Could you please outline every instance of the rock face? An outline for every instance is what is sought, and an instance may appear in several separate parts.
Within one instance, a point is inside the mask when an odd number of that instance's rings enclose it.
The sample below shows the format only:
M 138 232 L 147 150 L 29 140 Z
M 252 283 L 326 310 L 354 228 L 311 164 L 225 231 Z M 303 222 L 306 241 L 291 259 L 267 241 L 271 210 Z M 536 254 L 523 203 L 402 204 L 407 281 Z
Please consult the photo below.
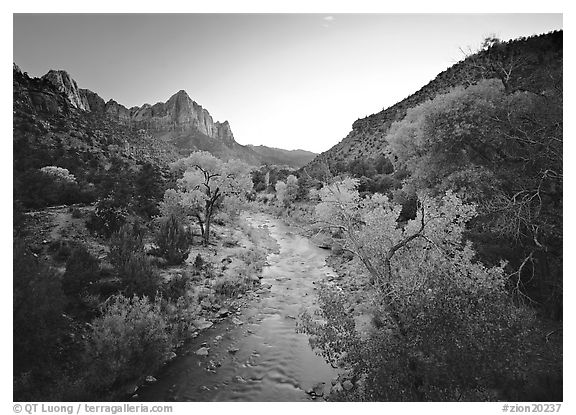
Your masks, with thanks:
M 131 114 L 129 110 L 122 105 L 113 100 L 109 100 L 105 105 L 104 112 L 112 118 L 118 121 L 125 123 L 129 123 L 131 120 Z
M 76 82 L 65 70 L 51 70 L 41 78 L 52 83 L 61 94 L 77 109 L 99 113 L 103 113 L 120 122 L 133 125 L 138 128 L 144 129 L 156 135 L 179 135 L 189 132 L 199 133 L 207 137 L 220 140 L 228 145 L 235 144 L 234 138 L 228 120 L 222 123 L 215 122 L 207 110 L 191 99 L 185 91 L 181 90 L 168 99 L 165 103 L 159 102 L 153 105 L 145 104 L 140 107 L 136 106 L 129 109 L 112 99 L 105 103 L 103 99 L 95 93 L 87 89 L 79 89 Z M 14 63 L 14 69 L 20 71 L 18 67 Z
M 140 107 L 134 107 L 129 110 L 122 108 L 130 113 L 130 119 L 135 125 L 153 132 L 163 134 L 180 134 L 193 131 L 200 133 L 208 137 L 221 140 L 228 144 L 235 143 L 234 138 L 229 124 L 226 120 L 224 123 L 215 122 L 209 112 L 200 105 L 191 99 L 184 90 L 180 90 L 175 94 L 165 103 L 160 102 L 153 105 L 145 104 Z
M 84 97 L 88 105 L 87 109 L 93 112 L 101 113 L 105 112 L 105 101 L 97 94 L 87 89 L 79 89 L 81 97 Z
M 82 110 L 89 111 L 90 107 L 87 99 L 80 91 L 75 80 L 73 80 L 67 72 L 62 70 L 51 70 L 41 78 L 52 83 L 57 89 L 60 92 L 65 96 L 74 107 Z
M 51 70 L 40 79 L 30 78 L 14 62 L 13 67 L 15 96 L 26 101 L 31 111 L 38 111 L 53 114 L 63 114 L 67 117 L 89 117 L 93 115 L 102 116 L 102 122 L 118 123 L 118 130 L 126 129 L 153 138 L 156 143 L 161 142 L 162 147 L 167 147 L 179 157 L 184 157 L 197 150 L 206 151 L 223 160 L 238 159 L 252 165 L 271 164 L 279 164 L 297 168 L 303 164 L 291 152 L 259 146 L 257 151 L 251 147 L 241 145 L 235 141 L 229 121 L 216 122 L 207 110 L 196 102 L 183 90 L 178 91 L 165 102 L 159 102 L 153 105 L 145 104 L 128 108 L 112 99 L 106 102 L 96 93 L 87 89 L 80 89 L 74 79 L 65 70 Z M 23 88 L 24 83 L 32 88 Z

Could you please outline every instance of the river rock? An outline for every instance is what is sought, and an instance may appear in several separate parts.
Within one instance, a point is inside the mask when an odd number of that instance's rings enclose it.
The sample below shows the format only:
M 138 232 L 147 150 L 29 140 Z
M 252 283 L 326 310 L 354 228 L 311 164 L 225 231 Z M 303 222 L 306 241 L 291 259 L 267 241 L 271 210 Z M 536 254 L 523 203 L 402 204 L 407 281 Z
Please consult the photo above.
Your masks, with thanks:
M 234 323 L 236 325 L 240 325 L 244 324 L 243 322 L 235 317 L 233 318 L 232 319 L 232 323 Z
M 167 357 L 167 361 L 171 361 L 177 357 L 177 354 L 174 352 L 170 352 Z
M 232 347 L 234 348 L 229 348 L 228 351 L 228 353 L 233 354 L 237 353 L 239 350 L 239 348 Z
M 342 385 L 338 382 L 336 384 L 331 387 L 330 393 L 339 393 L 343 391 L 343 389 Z
M 342 385 L 345 390 L 348 391 L 352 389 L 353 389 L 354 385 L 353 384 L 350 380 L 345 380 Z
M 213 324 L 212 322 L 208 321 L 204 318 L 199 318 L 201 319 L 193 320 L 192 323 L 198 330 L 204 330 L 210 328 Z
M 146 383 L 153 383 L 157 381 L 157 379 L 153 376 L 147 376 L 145 379 Z
M 235 376 L 234 379 L 235 382 L 238 383 L 242 384 L 246 384 L 247 382 L 243 377 L 239 376 Z
M 227 316 L 230 312 L 227 308 L 221 308 L 218 312 L 217 314 L 219 318 L 223 318 Z
M 202 347 L 196 351 L 195 354 L 199 356 L 207 356 L 209 352 L 209 349 L 206 347 Z
M 212 305 L 212 303 L 206 298 L 200 302 L 201 307 L 205 309 L 211 309 Z

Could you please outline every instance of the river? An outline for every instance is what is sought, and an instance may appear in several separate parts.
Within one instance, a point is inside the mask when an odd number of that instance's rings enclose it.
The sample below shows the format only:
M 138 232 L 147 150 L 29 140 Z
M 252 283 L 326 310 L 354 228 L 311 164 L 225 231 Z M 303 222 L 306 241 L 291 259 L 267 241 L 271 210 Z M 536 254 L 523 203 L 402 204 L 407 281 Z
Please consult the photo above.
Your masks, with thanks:
M 203 332 L 191 343 L 189 352 L 177 357 L 158 373 L 156 382 L 144 385 L 138 392 L 138 401 L 306 401 L 316 399 L 306 392 L 324 381 L 324 393 L 328 393 L 331 385 L 330 381 L 337 376 L 337 372 L 319 356 L 315 354 L 309 344 L 307 335 L 295 332 L 299 313 L 305 309 L 312 309 L 316 304 L 315 282 L 335 273 L 325 263 L 328 252 L 316 246 L 307 239 L 296 234 L 294 230 L 279 220 L 261 213 L 247 215 L 247 219 L 254 227 L 266 227 L 279 246 L 279 253 L 269 253 L 260 284 L 272 286 L 267 290 L 258 290 L 258 295 L 240 315 L 229 318 Z M 203 346 L 210 349 L 207 356 L 198 356 L 194 352 Z

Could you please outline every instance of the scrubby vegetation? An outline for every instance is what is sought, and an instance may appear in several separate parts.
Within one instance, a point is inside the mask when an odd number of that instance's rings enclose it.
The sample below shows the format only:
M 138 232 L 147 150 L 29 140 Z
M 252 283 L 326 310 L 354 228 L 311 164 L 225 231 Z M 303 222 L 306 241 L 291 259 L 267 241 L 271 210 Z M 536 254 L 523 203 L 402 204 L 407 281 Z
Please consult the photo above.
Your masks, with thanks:
M 266 251 L 256 247 L 249 249 L 240 247 L 235 232 L 240 232 L 252 246 L 257 242 L 237 212 L 251 187 L 245 165 L 233 162 L 223 165 L 211 156 L 199 155 L 199 161 L 206 170 L 215 166 L 223 170 L 212 170 L 207 184 L 211 189 L 206 196 L 191 184 L 194 175 L 189 171 L 178 185 L 176 172 L 173 181 L 135 181 L 136 191 L 119 177 L 102 177 L 105 196 L 92 206 L 59 207 L 37 212 L 19 213 L 18 225 L 15 229 L 14 274 L 15 363 L 14 378 L 15 400 L 109 400 L 123 397 L 166 362 L 185 343 L 216 320 L 221 307 L 238 307 L 237 297 L 258 286 Z M 204 232 L 210 232 L 212 236 L 193 237 L 191 225 L 197 223 L 197 215 L 203 215 Z M 50 168 L 43 174 L 74 179 L 64 169 Z M 175 194 L 187 201 L 183 204 L 170 204 L 169 197 L 162 199 L 166 187 L 170 188 L 166 195 Z M 233 170 L 243 174 L 239 180 L 230 181 Z M 196 209 L 210 200 L 209 211 Z M 184 187 L 182 180 L 188 180 L 189 188 Z M 147 166 L 147 172 L 156 170 Z

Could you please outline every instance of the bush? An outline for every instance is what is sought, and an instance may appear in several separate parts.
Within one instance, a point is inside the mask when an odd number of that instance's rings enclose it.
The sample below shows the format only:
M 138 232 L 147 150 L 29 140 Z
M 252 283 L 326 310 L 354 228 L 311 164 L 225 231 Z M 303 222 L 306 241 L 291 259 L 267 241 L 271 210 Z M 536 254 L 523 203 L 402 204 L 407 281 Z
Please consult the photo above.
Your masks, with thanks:
M 186 295 L 189 287 L 190 277 L 186 274 L 178 274 L 173 276 L 170 280 L 163 285 L 161 290 L 163 297 L 168 299 L 177 300 L 178 298 Z
M 160 278 L 156 270 L 152 265 L 146 255 L 142 253 L 133 253 L 130 256 L 124 267 L 119 275 L 125 287 L 125 293 L 129 295 L 134 295 L 147 296 L 154 299 L 160 283 Z
M 99 279 L 99 261 L 91 254 L 87 250 L 84 246 L 79 246 L 74 248 L 69 257 L 66 264 L 66 270 L 63 276 L 63 288 L 66 295 L 72 298 L 79 299 L 81 295 L 86 289 L 90 285 Z
M 244 293 L 253 286 L 252 283 L 250 283 L 244 278 L 237 276 L 220 276 L 222 277 L 217 277 L 213 283 L 212 288 L 214 289 L 215 293 L 223 296 L 232 298 Z
M 133 254 L 144 252 L 143 235 L 143 230 L 139 223 L 135 222 L 134 224 L 125 224 L 116 232 L 112 235 L 110 243 L 110 251 L 109 258 L 110 262 L 120 273 L 124 273 L 128 262 Z
M 128 214 L 126 209 L 115 205 L 112 199 L 109 198 L 99 201 L 94 212 L 92 212 L 86 223 L 86 227 L 91 233 L 108 238 L 115 232 L 117 232 L 126 222 Z
M 200 254 L 197 254 L 197 255 L 195 258 L 193 266 L 195 270 L 200 271 L 203 269 L 205 265 L 205 261 Z
M 55 240 L 50 243 L 48 247 L 48 253 L 51 254 L 52 258 L 57 261 L 67 261 L 77 245 L 75 242 L 67 240 Z
M 87 358 L 90 363 L 87 378 L 88 387 L 95 393 L 101 395 L 111 392 L 118 392 L 118 388 L 125 387 L 129 382 L 138 383 L 147 375 L 158 369 L 165 360 L 171 349 L 171 336 L 163 314 L 158 299 L 154 301 L 136 296 L 128 299 L 120 294 L 109 298 L 103 306 L 102 311 L 102 316 L 93 321 L 92 330 L 88 337 L 86 346 Z
M 70 210 L 72 218 L 77 219 L 79 219 L 83 217 L 83 213 L 82 210 L 77 207 L 71 207 Z
M 159 252 L 162 257 L 166 259 L 168 265 L 175 265 L 180 264 L 185 261 L 188 256 L 190 250 L 191 236 L 189 232 L 184 227 L 175 215 L 171 215 L 162 222 L 157 238 L 156 242 L 159 248 Z
M 60 349 L 60 340 L 63 335 L 66 324 L 63 314 L 66 301 L 60 281 L 55 272 L 37 260 L 27 249 L 22 241 L 15 240 L 13 251 L 13 372 L 15 381 L 14 400 L 28 400 L 29 394 L 37 392 L 39 387 L 55 376 L 58 366 L 56 362 Z

